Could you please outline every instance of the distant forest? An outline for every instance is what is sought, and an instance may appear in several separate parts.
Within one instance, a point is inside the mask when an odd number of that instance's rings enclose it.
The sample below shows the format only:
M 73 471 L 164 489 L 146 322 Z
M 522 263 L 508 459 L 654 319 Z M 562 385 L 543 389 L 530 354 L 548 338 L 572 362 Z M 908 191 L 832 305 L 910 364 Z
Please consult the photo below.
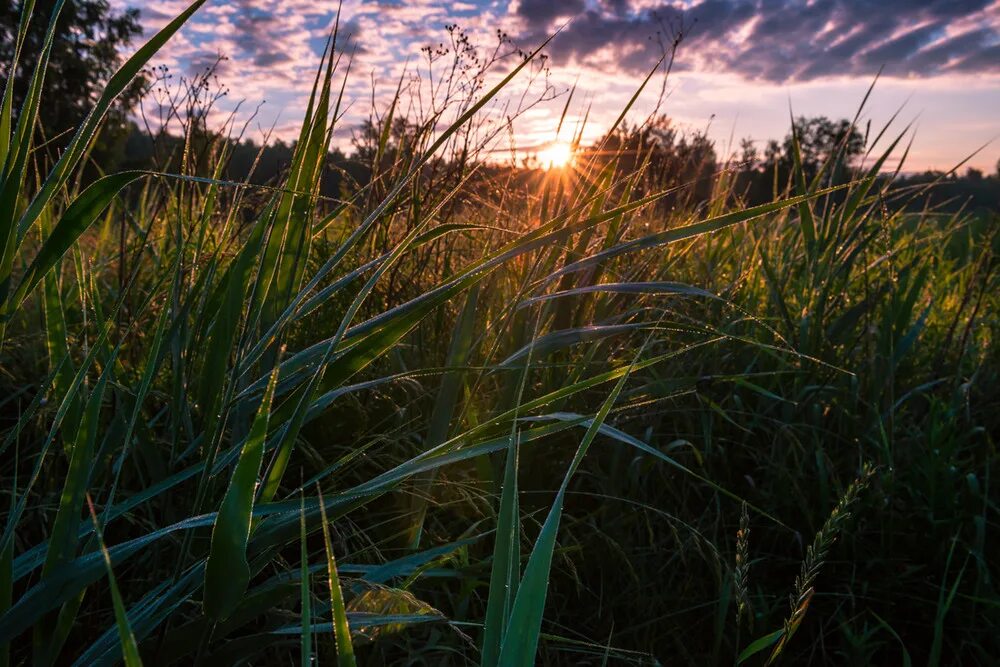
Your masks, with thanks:
M 662 114 L 641 126 L 623 126 L 597 143 L 602 153 L 616 155 L 621 173 L 636 172 L 642 160 L 650 159 L 649 169 L 642 169 L 647 190 L 677 188 L 676 194 L 666 200 L 667 206 L 696 206 L 709 200 L 723 173 L 729 180 L 723 184 L 746 205 L 773 201 L 794 171 L 796 139 L 804 174 L 815 176 L 828 155 L 836 153 L 845 156 L 830 173 L 818 174 L 823 184 L 843 183 L 871 163 L 862 159 L 871 139 L 848 121 L 820 117 L 796 119 L 795 134 L 764 142 L 743 139 L 734 155 L 720 155 L 714 143 L 701 131 L 686 132 Z M 145 122 L 136 122 L 144 105 L 163 113 L 187 127 L 192 139 L 187 169 L 215 164 L 211 152 L 224 143 L 228 157 L 225 178 L 265 185 L 277 183 L 292 160 L 294 145 L 278 139 L 263 147 L 250 140 L 219 141 L 219 133 L 205 122 L 210 110 L 228 92 L 211 65 L 199 74 L 177 78 L 163 66 L 148 69 L 119 96 L 92 148 L 87 177 L 129 168 L 180 172 L 183 138 L 150 128 Z M 142 33 L 137 9 L 116 13 L 105 0 L 75 0 L 63 8 L 49 65 L 51 75 L 45 78 L 42 98 L 61 102 L 40 107 L 38 145 L 44 147 L 45 158 L 54 159 L 91 107 L 95 95 L 120 62 L 120 54 Z M 954 172 L 897 173 L 894 180 L 899 191 L 919 194 L 908 200 L 908 208 L 932 207 L 944 211 L 1000 211 L 1000 160 L 992 175 L 970 167 Z M 369 182 L 374 158 L 392 162 L 407 147 L 415 129 L 398 117 L 390 129 L 388 146 L 381 153 L 376 149 L 383 130 L 366 121 L 355 129 L 350 149 L 330 152 L 320 194 L 334 198 L 346 195 Z M 30 67 L 4 71 L 4 63 L 12 62 L 14 34 L 1 26 L 16 26 L 19 13 L 17 3 L 0 1 L 0 76 L 14 76 L 14 118 L 28 88 Z M 37 52 L 43 44 L 45 21 L 35 21 L 29 27 L 25 52 Z M 509 175 L 510 166 L 478 165 L 478 173 L 487 178 Z M 43 0 L 37 9 L 47 15 L 54 0 Z M 528 173 L 534 166 L 529 158 L 515 168 Z M 583 146 L 578 148 L 582 158 L 598 146 Z M 880 137 L 884 145 L 892 138 Z
M 774 200 L 777 187 L 787 184 L 795 163 L 794 140 L 791 132 L 782 141 L 770 140 L 759 149 L 760 142 L 743 139 L 737 154 L 722 160 L 713 142 L 702 132 L 683 133 L 664 115 L 641 127 L 627 125 L 592 146 L 579 148 L 581 158 L 600 147 L 602 152 L 616 153 L 622 173 L 637 169 L 639 159 L 651 159 L 650 169 L 645 170 L 646 188 L 679 188 L 672 204 L 696 205 L 708 201 L 719 174 L 725 172 L 735 179 L 732 191 L 750 206 Z M 898 190 L 921 193 L 908 204 L 914 209 L 933 208 L 946 212 L 1000 211 L 1000 160 L 991 175 L 973 167 L 950 172 L 936 171 L 892 173 L 884 166 L 885 178 L 893 178 Z M 845 142 L 847 159 L 831 173 L 819 174 L 824 184 L 842 183 L 871 165 L 871 160 L 863 160 L 867 139 L 846 120 L 835 121 L 822 117 L 796 119 L 799 156 L 805 173 L 814 175 L 838 145 Z M 112 169 L 145 169 L 178 170 L 184 139 L 168 132 L 154 136 L 128 120 L 122 129 L 110 131 L 118 139 Z M 328 154 L 328 169 L 320 189 L 323 197 L 340 198 L 369 182 L 379 130 L 366 123 L 358 128 L 349 151 L 335 150 Z M 229 158 L 225 176 L 230 181 L 248 181 L 258 185 L 278 183 L 293 156 L 294 144 L 277 139 L 262 146 L 251 140 L 228 141 Z M 393 130 L 382 159 L 392 161 L 407 144 L 405 124 L 399 123 Z M 481 171 L 492 176 L 511 167 L 507 164 L 486 166 Z M 194 160 L 198 160 L 197 145 L 218 147 L 218 135 L 210 141 L 194 141 Z M 529 173 L 536 166 L 529 155 L 516 168 Z M 212 158 L 206 154 L 202 159 L 208 164 Z M 632 157 L 634 164 L 621 163 Z

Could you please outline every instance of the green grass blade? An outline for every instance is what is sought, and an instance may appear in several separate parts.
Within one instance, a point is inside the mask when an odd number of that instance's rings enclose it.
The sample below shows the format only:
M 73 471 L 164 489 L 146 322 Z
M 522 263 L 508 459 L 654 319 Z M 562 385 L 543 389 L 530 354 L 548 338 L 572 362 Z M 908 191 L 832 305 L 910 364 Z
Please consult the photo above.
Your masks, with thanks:
M 516 595 L 497 664 L 503 667 L 516 667 L 522 665 L 534 664 L 547 594 L 552 559 L 566 491 L 572 478 L 577 470 L 623 388 L 635 364 L 637 357 L 621 376 L 612 391 L 605 400 L 584 436 L 563 480 L 562 484 L 550 509 L 529 559 Z
M 4 85 L 3 95 L 0 101 L 0 181 L 5 171 L 5 165 L 10 146 L 12 122 L 13 98 L 15 77 L 9 76 Z M 11 64 L 19 63 L 21 59 L 21 53 L 26 36 L 28 27 L 34 10 L 35 0 L 26 0 L 22 4 L 15 40 Z
M 793 170 L 797 195 L 805 196 L 808 192 L 801 156 L 801 148 L 799 138 L 800 134 L 793 117 L 791 123 Z M 799 215 L 800 227 L 806 244 L 807 256 L 812 260 L 812 253 L 816 243 L 816 225 L 809 202 L 804 200 L 797 204 Z
M 511 435 L 507 450 L 494 548 L 482 645 L 482 664 L 487 667 L 498 664 L 500 652 L 510 616 L 512 605 L 518 590 L 520 575 L 520 531 L 518 478 L 518 437 Z
M 363 341 L 347 354 L 338 358 L 328 373 L 328 367 L 352 320 L 381 277 L 410 246 L 421 230 L 418 225 L 396 247 L 387 261 L 369 279 L 353 299 L 342 318 L 334 336 L 323 344 L 322 357 L 305 386 L 300 388 L 285 404 L 294 406 L 290 415 L 280 410 L 277 420 L 288 422 L 282 432 L 275 456 L 261 491 L 261 501 L 268 502 L 275 497 L 287 466 L 300 428 L 304 423 L 317 388 L 328 386 L 335 387 L 381 356 L 415 325 L 425 313 L 418 313 L 418 319 L 399 318 L 374 335 Z
M 955 549 L 958 544 L 958 538 L 952 540 L 945 568 L 944 579 L 940 584 L 939 595 L 936 607 L 932 641 L 928 658 L 928 666 L 935 667 L 940 664 L 943 650 L 946 630 L 944 620 L 953 603 L 968 563 L 968 556 L 950 588 L 947 585 L 947 571 L 950 566 Z
M 31 627 L 44 614 L 76 596 L 83 589 L 106 575 L 103 553 L 91 552 L 53 570 L 51 575 L 28 589 L 0 619 L 0 643 L 10 640 Z M 177 533 L 211 527 L 216 515 L 210 514 L 186 519 L 109 548 L 107 553 L 114 565 L 135 555 L 164 537 Z
M 311 581 L 309 566 L 307 540 L 307 531 L 304 500 L 304 496 L 300 496 L 300 566 L 301 588 L 301 620 L 300 624 L 301 632 L 301 667 L 312 667 L 312 630 L 311 609 L 312 605 L 310 585 Z
M 772 646 L 778 642 L 785 634 L 785 629 L 779 629 L 754 641 L 743 650 L 737 658 L 737 664 L 741 664 L 751 657 Z
M 13 503 L 13 507 L 8 516 L 3 536 L 0 540 L 0 551 L 13 542 L 15 528 L 19 522 L 28 502 L 30 491 L 41 474 L 46 456 L 67 414 L 77 399 L 77 395 L 89 369 L 94 362 L 101 347 L 112 327 L 112 322 L 107 322 L 102 328 L 101 332 L 74 378 L 72 383 L 60 403 L 47 435 L 38 452 L 36 461 L 26 487 L 20 497 Z
M 452 369 L 443 376 L 432 412 L 425 441 L 433 447 L 446 440 L 459 396 L 462 380 L 462 371 Z M 446 366 L 455 369 L 466 365 L 471 352 L 474 325 L 479 293 L 478 286 L 474 286 L 469 290 L 464 308 L 455 325 L 446 361 Z M 419 549 L 428 502 L 427 495 L 430 491 L 435 478 L 433 474 L 419 488 L 415 495 L 414 519 L 410 529 L 409 544 L 411 549 Z
M 43 297 L 41 301 L 45 325 L 45 331 L 50 372 L 55 371 L 53 391 L 55 396 L 64 395 L 72 383 L 74 374 L 61 288 L 60 262 L 56 262 L 52 269 L 46 272 L 43 281 Z M 78 400 L 66 415 L 67 433 L 74 433 L 80 418 L 80 408 L 81 404 Z M 43 233 L 50 233 L 47 216 L 43 215 L 40 221 Z M 67 450 L 72 447 L 72 440 L 63 436 L 64 445 Z
M 123 92 L 149 61 L 206 0 L 195 0 L 179 15 L 167 24 L 129 58 L 108 81 L 94 107 L 83 122 L 18 223 L 18 239 L 22 238 L 38 218 L 43 208 L 48 205 L 56 193 L 67 181 L 82 157 L 115 99 Z
M 322 529 L 327 562 L 328 583 L 330 592 L 333 621 L 333 627 L 337 652 L 337 663 L 339 667 L 352 667 L 356 665 L 350 629 L 330 534 L 329 525 L 321 490 L 317 484 L 318 498 L 322 521 Z
M 547 277 L 551 281 L 565 274 L 583 270 L 602 263 L 611 258 L 715 232 L 801 203 L 846 188 L 846 184 L 828 188 L 811 193 L 728 213 L 685 226 L 649 235 L 622 243 L 570 264 Z
M 26 194 L 22 191 L 27 172 L 42 90 L 59 17 L 66 0 L 58 0 L 54 6 L 39 53 L 35 55 L 34 70 L 20 110 L 14 134 L 5 150 L 6 160 L 0 166 L 0 306 L 4 305 L 10 286 L 9 277 L 23 236 L 16 222 L 21 198 Z M 8 72 L 13 72 L 21 63 L 15 61 L 9 64 Z M 22 13 L 22 28 L 31 19 L 30 15 Z M 0 317 L 0 332 L 4 322 Z M 7 142 L 9 137 L 5 134 L 3 141 Z M 19 34 L 17 39 L 21 40 L 24 36 Z
M 164 357 L 163 345 L 167 323 L 172 312 L 167 308 L 163 308 L 158 317 L 149 351 L 144 364 L 142 377 L 138 388 L 135 392 L 133 409 L 127 423 L 122 439 L 122 450 L 108 494 L 107 502 L 103 520 L 105 526 L 114 518 L 111 513 L 116 496 L 120 474 L 130 447 L 135 430 L 142 413 L 142 409 Z
M 525 307 L 532 304 L 545 301 L 593 293 L 626 294 L 632 295 L 649 294 L 671 294 L 702 297 L 719 300 L 719 296 L 708 290 L 677 282 L 667 281 L 650 281 L 638 282 L 599 283 L 532 297 L 523 301 L 518 307 Z
M 100 416 L 105 393 L 109 380 L 115 368 L 118 354 L 114 351 L 97 382 L 90 392 L 78 431 L 70 437 L 73 444 L 59 505 L 54 522 L 42 574 L 43 579 L 55 568 L 71 560 L 76 553 L 81 512 L 95 463 L 94 451 L 100 425 Z M 64 607 L 55 627 L 47 626 L 35 626 L 35 638 L 36 662 L 45 663 L 53 662 L 60 647 L 66 631 L 72 624 L 79 606 L 79 596 Z
M 499 367 L 511 367 L 531 354 L 541 358 L 553 352 L 583 343 L 602 340 L 609 337 L 648 328 L 652 325 L 646 321 L 634 323 L 609 325 L 595 325 L 554 331 L 534 339 L 499 363 Z
M 102 536 L 94 506 L 88 494 L 87 500 L 97 539 L 107 572 L 113 604 L 116 623 L 118 628 L 124 661 L 126 667 L 141 667 L 142 663 L 135 638 L 129 624 L 125 609 L 113 571 L 112 562 Z
M 341 337 L 346 347 L 352 344 L 349 339 L 365 339 L 365 346 L 355 346 L 344 353 L 350 355 L 350 362 L 333 357 L 335 363 L 331 373 L 318 384 L 318 391 L 325 392 L 337 386 L 390 348 L 434 309 L 486 278 L 489 273 L 505 263 L 530 252 L 562 241 L 569 235 L 660 200 L 665 193 L 658 193 L 597 215 L 591 216 L 571 228 L 557 228 L 566 218 L 561 216 L 525 234 L 482 259 L 471 264 L 451 280 L 381 314 L 355 326 L 343 333 Z M 282 363 L 282 378 L 292 376 L 297 370 L 327 365 L 317 363 L 326 356 L 336 336 L 304 349 Z M 277 422 L 282 422 L 289 417 L 289 411 L 283 409 Z M 263 382 L 258 379 L 250 389 L 262 390 Z
M 93 183 L 76 198 L 63 214 L 31 263 L 1 315 L 8 317 L 18 308 L 26 297 L 90 226 L 100 216 L 122 189 L 142 176 L 143 172 L 124 172 L 101 178 Z
M 278 375 L 277 366 L 272 372 L 268 387 L 262 400 L 221 505 L 213 528 L 210 551 L 205 570 L 205 593 L 204 602 L 206 615 L 216 619 L 224 619 L 234 610 L 243 597 L 250 579 L 250 571 L 246 555 L 246 546 L 248 541 L 256 486 L 263 459 L 270 410 Z

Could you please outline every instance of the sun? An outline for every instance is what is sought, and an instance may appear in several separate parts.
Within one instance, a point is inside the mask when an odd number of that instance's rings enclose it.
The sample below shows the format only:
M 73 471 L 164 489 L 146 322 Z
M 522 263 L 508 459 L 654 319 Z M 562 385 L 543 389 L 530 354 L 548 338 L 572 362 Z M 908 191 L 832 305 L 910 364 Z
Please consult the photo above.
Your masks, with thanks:
M 565 167 L 571 164 L 573 160 L 573 147 L 567 142 L 557 141 L 552 143 L 538 153 L 537 159 L 540 166 L 545 169 L 556 169 Z

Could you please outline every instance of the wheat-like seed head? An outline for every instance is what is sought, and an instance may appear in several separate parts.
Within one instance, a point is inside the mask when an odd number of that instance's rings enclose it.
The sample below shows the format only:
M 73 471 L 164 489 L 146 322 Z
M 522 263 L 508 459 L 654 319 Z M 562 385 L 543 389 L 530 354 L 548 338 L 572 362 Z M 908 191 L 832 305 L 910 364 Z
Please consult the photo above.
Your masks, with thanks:
M 749 517 L 747 505 L 744 501 L 742 507 L 739 530 L 737 531 L 735 565 L 734 572 L 735 591 L 737 602 L 737 625 L 739 626 L 745 616 L 749 627 L 752 632 L 753 624 L 753 613 L 749 602 L 748 587 L 749 561 Z
M 784 623 L 784 632 L 780 640 L 775 646 L 766 664 L 772 665 L 801 624 L 815 591 L 813 584 L 831 548 L 851 515 L 851 507 L 870 483 L 876 471 L 872 465 L 864 463 L 859 475 L 845 491 L 821 529 L 816 533 L 813 543 L 808 547 L 798 575 L 795 581 L 794 591 L 789 598 L 790 614 Z

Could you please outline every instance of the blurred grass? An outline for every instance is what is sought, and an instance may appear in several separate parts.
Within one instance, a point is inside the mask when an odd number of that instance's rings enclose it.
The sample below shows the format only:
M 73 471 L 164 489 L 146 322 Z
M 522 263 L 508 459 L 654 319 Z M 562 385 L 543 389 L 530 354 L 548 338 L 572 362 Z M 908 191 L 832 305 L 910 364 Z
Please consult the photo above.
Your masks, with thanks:
M 5 664 L 117 663 L 190 664 L 287 663 L 289 655 L 333 662 L 467 664 L 727 663 L 781 658 L 792 664 L 988 663 L 997 652 L 996 536 L 997 330 L 996 219 L 907 207 L 917 192 L 896 190 L 879 174 L 908 136 L 888 126 L 875 136 L 866 163 L 845 171 L 841 145 L 814 174 L 797 165 L 771 204 L 747 206 L 727 169 L 713 175 L 709 202 L 667 206 L 668 191 L 643 189 L 649 157 L 579 147 L 572 167 L 523 176 L 482 161 L 497 133 L 482 121 L 488 104 L 533 71 L 540 49 L 524 55 L 493 88 L 474 76 L 465 95 L 392 133 L 408 109 L 398 88 L 369 155 L 371 180 L 334 202 L 318 194 L 348 72 L 333 29 L 285 182 L 266 188 L 220 180 L 231 146 L 221 135 L 185 136 L 215 168 L 205 174 L 183 159 L 178 173 L 123 172 L 81 187 L 75 176 L 109 103 L 201 3 L 197 2 L 129 59 L 52 169 L 30 165 L 36 96 L 14 118 L 6 92 L 0 115 L 2 278 L 2 487 L 8 500 L 0 549 L 0 636 Z M 87 495 L 94 498 L 93 521 L 83 521 Z

